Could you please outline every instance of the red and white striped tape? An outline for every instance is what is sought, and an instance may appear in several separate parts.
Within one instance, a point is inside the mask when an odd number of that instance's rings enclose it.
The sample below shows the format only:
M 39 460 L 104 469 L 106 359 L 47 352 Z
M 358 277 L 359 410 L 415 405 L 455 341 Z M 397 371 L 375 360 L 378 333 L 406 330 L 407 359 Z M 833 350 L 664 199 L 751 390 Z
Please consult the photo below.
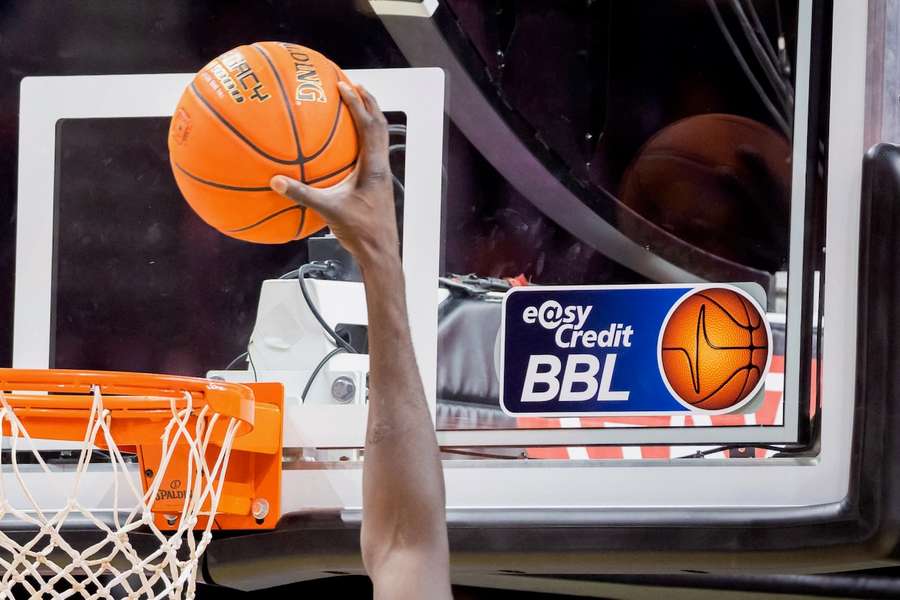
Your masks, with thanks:
M 762 425 L 775 425 L 783 423 L 784 356 L 774 355 L 765 383 L 765 396 L 762 404 L 756 412 L 719 415 L 692 414 L 668 416 L 651 416 L 629 417 L 625 416 L 552 418 L 534 417 L 517 417 L 517 427 L 525 429 L 591 428 L 628 427 L 708 427 Z M 665 459 L 688 455 L 711 446 L 576 446 L 572 447 L 541 447 L 528 449 L 528 457 L 538 459 L 565 459 L 578 460 L 601 459 Z M 815 376 L 812 381 L 810 415 L 815 413 Z M 755 449 L 755 457 L 760 458 L 775 454 L 772 450 Z

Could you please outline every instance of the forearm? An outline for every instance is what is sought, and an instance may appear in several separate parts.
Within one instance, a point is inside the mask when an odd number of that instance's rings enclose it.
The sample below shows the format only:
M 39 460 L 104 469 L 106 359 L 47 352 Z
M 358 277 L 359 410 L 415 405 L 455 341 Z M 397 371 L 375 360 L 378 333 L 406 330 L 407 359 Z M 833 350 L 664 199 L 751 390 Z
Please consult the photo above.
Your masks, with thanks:
M 352 115 L 359 139 L 360 151 L 356 169 L 340 184 L 321 190 L 281 175 L 271 178 L 271 189 L 305 207 L 318 211 L 326 220 L 337 239 L 355 257 L 363 273 L 367 298 L 370 365 L 369 386 L 369 416 L 364 458 L 362 546 L 364 563 L 375 585 L 375 599 L 431 598 L 435 600 L 450 598 L 450 589 L 443 478 L 437 442 L 415 359 L 408 324 L 402 268 L 398 252 L 399 243 L 395 217 L 387 122 L 375 99 L 362 87 L 339 82 L 340 95 Z
M 361 263 L 365 281 L 369 323 L 368 330 L 370 359 L 368 428 L 365 448 L 363 538 L 364 557 L 370 562 L 382 560 L 381 554 L 412 549 L 437 552 L 446 556 L 446 528 L 444 520 L 444 492 L 443 477 L 435 434 L 414 354 L 408 323 L 403 276 L 399 259 L 394 252 Z

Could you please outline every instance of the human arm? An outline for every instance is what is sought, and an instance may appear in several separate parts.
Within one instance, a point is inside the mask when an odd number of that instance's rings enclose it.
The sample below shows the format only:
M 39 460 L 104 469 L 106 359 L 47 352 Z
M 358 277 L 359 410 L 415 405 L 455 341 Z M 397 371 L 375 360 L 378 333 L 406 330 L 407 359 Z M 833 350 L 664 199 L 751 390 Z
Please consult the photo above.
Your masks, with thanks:
M 361 543 L 364 564 L 373 582 L 376 599 L 450 598 L 444 483 L 436 438 L 414 354 L 408 323 L 404 281 L 395 218 L 386 121 L 373 97 L 363 89 L 340 84 L 341 95 L 352 113 L 360 140 L 359 166 L 341 185 L 321 191 L 280 175 L 272 179 L 273 190 L 321 214 L 344 247 L 355 257 L 363 275 L 366 292 L 370 362 L 369 383 L 369 410 L 363 478 L 363 516 Z

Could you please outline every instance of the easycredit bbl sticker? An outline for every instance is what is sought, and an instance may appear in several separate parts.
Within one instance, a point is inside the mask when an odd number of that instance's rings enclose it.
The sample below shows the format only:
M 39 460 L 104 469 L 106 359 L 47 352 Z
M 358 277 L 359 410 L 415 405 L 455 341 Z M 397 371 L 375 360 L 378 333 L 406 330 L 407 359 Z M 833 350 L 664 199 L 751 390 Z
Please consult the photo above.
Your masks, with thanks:
M 761 305 L 765 302 L 763 290 L 755 284 L 690 286 L 672 285 L 571 287 L 516 287 L 505 296 L 501 329 L 501 406 L 507 414 L 538 416 L 636 415 L 690 413 L 718 414 L 751 409 L 761 397 L 772 354 L 772 334 Z

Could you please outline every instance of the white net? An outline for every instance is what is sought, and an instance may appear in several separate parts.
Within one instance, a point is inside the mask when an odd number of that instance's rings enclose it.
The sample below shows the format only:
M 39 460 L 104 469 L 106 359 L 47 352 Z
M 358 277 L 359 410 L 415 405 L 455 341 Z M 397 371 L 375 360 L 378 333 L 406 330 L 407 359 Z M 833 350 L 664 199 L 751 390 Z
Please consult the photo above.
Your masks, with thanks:
M 99 387 L 94 386 L 83 439 L 75 455 L 74 476 L 66 479 L 67 488 L 54 491 L 59 494 L 55 507 L 38 500 L 33 490 L 35 477 L 25 477 L 25 470 L 37 471 L 43 486 L 54 486 L 60 475 L 47 462 L 16 413 L 10 395 L 0 392 L 0 429 L 3 433 L 4 451 L 0 456 L 0 600 L 26 594 L 32 598 L 193 598 L 198 559 L 208 545 L 239 420 L 219 415 L 205 404 L 198 406 L 188 391 L 181 402 L 171 398 L 169 419 L 161 433 L 161 461 L 145 492 L 132 455 L 121 452 L 112 435 L 117 412 L 104 407 L 104 399 Z M 177 463 L 183 477 L 181 510 L 163 517 L 172 529 L 160 528 L 154 518 L 153 510 L 169 465 Z M 84 506 L 79 498 L 86 474 L 100 456 L 111 480 L 111 505 L 105 508 Z M 214 429 L 225 434 L 213 438 Z

